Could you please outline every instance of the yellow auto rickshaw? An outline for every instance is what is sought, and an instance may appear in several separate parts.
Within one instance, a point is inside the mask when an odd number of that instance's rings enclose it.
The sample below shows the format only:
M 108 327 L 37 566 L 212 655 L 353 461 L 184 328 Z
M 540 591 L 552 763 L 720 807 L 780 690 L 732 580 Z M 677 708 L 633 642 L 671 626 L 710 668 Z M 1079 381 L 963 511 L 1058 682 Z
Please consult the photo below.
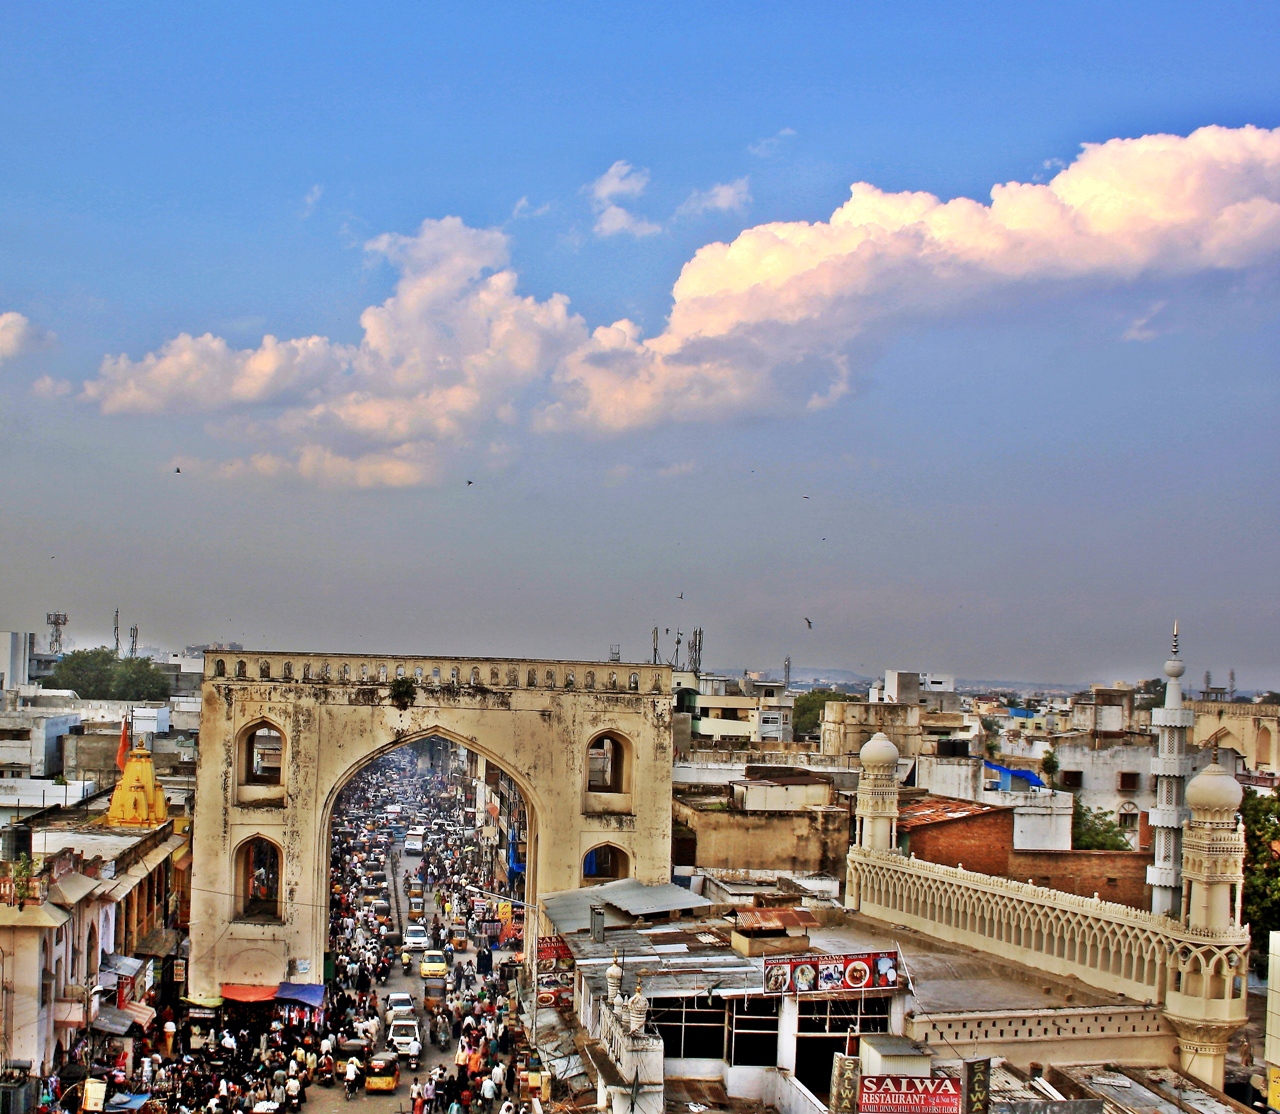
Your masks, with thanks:
M 397 1057 L 394 1053 L 381 1053 L 373 1057 L 368 1065 L 365 1077 L 365 1092 L 396 1092 L 401 1077 Z

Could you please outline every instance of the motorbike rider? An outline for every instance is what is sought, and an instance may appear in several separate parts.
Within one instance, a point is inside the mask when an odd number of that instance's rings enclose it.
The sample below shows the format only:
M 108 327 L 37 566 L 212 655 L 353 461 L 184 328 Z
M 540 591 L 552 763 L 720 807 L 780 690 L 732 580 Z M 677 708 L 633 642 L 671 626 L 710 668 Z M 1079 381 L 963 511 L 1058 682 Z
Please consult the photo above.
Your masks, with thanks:
M 345 1087 L 348 1099 L 357 1091 L 362 1065 L 358 1057 L 354 1053 L 346 1060 L 345 1079 Z

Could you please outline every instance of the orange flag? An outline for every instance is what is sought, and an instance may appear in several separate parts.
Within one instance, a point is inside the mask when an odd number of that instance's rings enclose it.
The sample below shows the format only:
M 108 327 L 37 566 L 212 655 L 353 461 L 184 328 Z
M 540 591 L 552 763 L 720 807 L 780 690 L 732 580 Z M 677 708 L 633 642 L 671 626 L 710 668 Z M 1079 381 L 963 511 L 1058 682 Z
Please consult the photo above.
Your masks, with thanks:
M 127 716 L 122 716 L 121 736 L 116 756 L 116 765 L 120 771 L 124 772 L 128 751 L 130 750 L 131 736 L 129 721 Z

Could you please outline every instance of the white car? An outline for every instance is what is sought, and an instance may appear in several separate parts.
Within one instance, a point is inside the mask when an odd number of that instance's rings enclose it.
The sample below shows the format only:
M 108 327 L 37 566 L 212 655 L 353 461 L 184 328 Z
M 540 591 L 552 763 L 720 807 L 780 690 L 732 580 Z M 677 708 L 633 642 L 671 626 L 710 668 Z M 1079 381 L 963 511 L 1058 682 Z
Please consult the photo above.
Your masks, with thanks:
M 388 1026 L 401 1019 L 416 1019 L 416 1008 L 412 994 L 402 992 L 392 992 L 386 998 L 386 1018 Z
M 404 844 L 404 850 L 405 854 L 421 855 L 423 851 L 423 841 L 421 836 L 415 836 L 411 835 L 406 837 Z
M 423 951 L 430 945 L 427 930 L 421 923 L 414 923 L 407 926 L 404 933 L 403 944 L 407 950 Z
M 408 1056 L 410 1049 L 410 1044 L 414 1041 L 421 1043 L 419 1027 L 416 1020 L 404 1018 L 393 1021 L 388 1031 L 387 1044 L 389 1048 L 394 1048 L 398 1056 Z

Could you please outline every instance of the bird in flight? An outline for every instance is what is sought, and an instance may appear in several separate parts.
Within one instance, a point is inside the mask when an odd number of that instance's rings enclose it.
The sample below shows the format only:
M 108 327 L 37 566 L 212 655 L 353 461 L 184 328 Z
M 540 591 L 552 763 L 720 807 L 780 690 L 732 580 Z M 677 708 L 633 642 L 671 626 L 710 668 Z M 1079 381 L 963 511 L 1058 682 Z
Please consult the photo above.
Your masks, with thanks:
M 678 599 L 682 600 L 684 599 L 683 592 L 680 592 L 677 597 Z
M 474 482 L 474 481 L 470 480 L 466 480 L 466 486 L 472 486 Z
M 813 625 L 812 621 L 805 616 L 804 621 L 806 624 L 808 629 L 812 629 Z
M 179 467 L 175 467 L 175 474 L 181 474 L 181 468 Z

